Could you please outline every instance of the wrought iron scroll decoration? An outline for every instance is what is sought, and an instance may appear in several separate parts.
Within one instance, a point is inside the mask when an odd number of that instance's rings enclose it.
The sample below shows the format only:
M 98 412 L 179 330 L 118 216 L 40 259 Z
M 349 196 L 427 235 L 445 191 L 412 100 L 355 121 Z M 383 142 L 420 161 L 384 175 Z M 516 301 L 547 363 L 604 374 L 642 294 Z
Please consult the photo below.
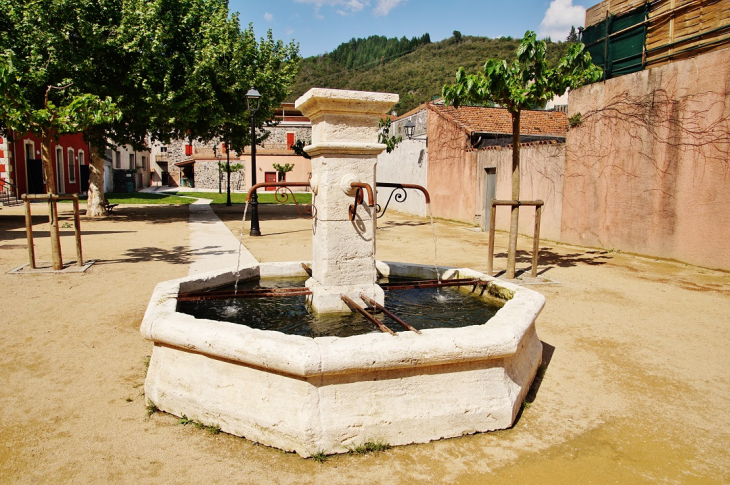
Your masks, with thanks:
M 407 198 L 407 193 L 404 187 L 398 186 L 392 190 L 384 207 L 381 207 L 379 203 L 376 206 L 376 211 L 378 219 L 384 216 L 393 197 L 397 203 L 403 203 Z M 377 184 L 377 186 L 381 186 L 381 184 Z
M 311 204 L 300 205 L 296 199 L 294 192 L 288 186 L 279 186 L 275 193 L 275 200 L 279 203 L 285 204 L 285 203 L 289 202 L 290 196 L 301 218 L 306 219 L 311 219 L 315 218 L 317 212 L 316 207 L 313 203 Z

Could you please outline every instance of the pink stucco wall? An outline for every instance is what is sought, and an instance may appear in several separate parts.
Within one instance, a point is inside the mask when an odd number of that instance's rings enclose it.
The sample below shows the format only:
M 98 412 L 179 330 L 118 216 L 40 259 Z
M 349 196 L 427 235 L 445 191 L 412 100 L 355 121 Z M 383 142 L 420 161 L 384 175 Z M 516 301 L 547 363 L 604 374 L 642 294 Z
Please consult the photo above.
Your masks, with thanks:
M 256 159 L 257 171 L 256 182 L 261 183 L 266 181 L 265 176 L 266 172 L 275 172 L 273 164 L 285 165 L 286 163 L 294 164 L 294 168 L 286 174 L 286 181 L 291 182 L 308 182 L 311 171 L 311 160 L 296 155 L 278 154 L 257 154 Z M 245 188 L 251 187 L 251 164 L 250 155 L 243 155 L 240 158 L 245 166 Z M 307 188 L 300 187 L 292 188 L 294 192 L 306 191 Z
M 569 116 L 581 113 L 582 124 L 568 132 L 566 156 L 561 239 L 569 243 L 619 249 L 624 251 L 675 259 L 708 267 L 730 270 L 730 117 L 730 48 L 587 86 L 570 93 Z
M 542 239 L 559 240 L 561 235 L 562 200 L 563 196 L 563 175 L 565 156 L 565 145 L 556 143 L 545 145 L 522 145 L 520 151 L 520 200 L 541 200 L 545 202 L 541 219 L 540 235 Z M 507 147 L 479 150 L 478 165 L 480 180 L 476 192 L 477 207 L 486 207 L 485 167 L 496 167 L 496 198 L 502 200 L 510 200 L 512 187 L 512 149 Z M 520 208 L 519 233 L 531 236 L 534 234 L 535 209 L 531 207 Z M 499 206 L 496 212 L 496 229 L 510 231 L 510 207 Z M 484 211 L 482 217 L 488 217 Z
M 428 138 L 428 188 L 431 199 L 431 204 L 434 217 L 474 223 L 474 217 L 477 212 L 474 195 L 476 187 L 476 163 L 477 151 L 466 151 L 468 147 L 468 137 L 462 130 L 431 111 L 428 114 L 427 134 Z

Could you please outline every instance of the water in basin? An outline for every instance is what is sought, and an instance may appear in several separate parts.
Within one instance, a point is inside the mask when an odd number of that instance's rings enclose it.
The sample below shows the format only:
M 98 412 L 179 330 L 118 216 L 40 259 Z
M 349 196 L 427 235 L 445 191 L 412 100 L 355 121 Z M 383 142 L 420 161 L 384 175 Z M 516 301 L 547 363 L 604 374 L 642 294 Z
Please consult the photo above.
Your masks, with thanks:
M 290 297 L 252 298 L 178 302 L 178 311 L 198 318 L 231 322 L 260 329 L 311 337 L 335 336 L 343 337 L 381 331 L 358 313 L 344 314 L 315 314 L 307 308 L 305 295 Z M 487 297 L 480 297 L 480 288 L 473 293 L 470 287 L 427 288 L 385 291 L 385 307 L 418 330 L 433 328 L 453 328 L 483 324 L 494 315 L 502 305 L 501 301 Z M 242 281 L 238 285 L 239 290 L 262 288 L 282 288 L 303 287 L 307 278 L 278 278 Z M 396 332 L 408 331 L 382 314 L 376 314 L 375 317 Z M 233 285 L 216 290 L 234 289 Z M 378 283 L 386 283 L 389 279 L 381 279 Z

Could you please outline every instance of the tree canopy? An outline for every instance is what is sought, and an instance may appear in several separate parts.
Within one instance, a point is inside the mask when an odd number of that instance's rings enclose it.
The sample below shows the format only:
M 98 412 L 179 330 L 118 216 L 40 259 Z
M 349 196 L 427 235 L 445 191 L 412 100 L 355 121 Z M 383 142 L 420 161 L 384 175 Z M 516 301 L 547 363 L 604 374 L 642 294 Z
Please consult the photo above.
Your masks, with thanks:
M 600 68 L 592 64 L 590 54 L 584 50 L 583 43 L 572 44 L 565 55 L 552 68 L 547 58 L 547 46 L 545 41 L 537 41 L 535 32 L 527 31 L 516 50 L 517 57 L 511 64 L 502 59 L 488 59 L 484 65 L 483 70 L 475 74 L 467 74 L 462 67 L 456 72 L 456 84 L 444 86 L 442 92 L 445 102 L 458 108 L 462 104 L 468 103 L 483 106 L 493 102 L 509 110 L 512 118 L 512 201 L 518 201 L 520 193 L 520 114 L 522 110 L 544 105 L 548 100 L 565 93 L 568 88 L 574 89 L 584 84 L 599 80 L 602 72 Z M 512 213 L 506 277 L 512 279 L 515 275 L 516 252 L 519 209 L 519 205 L 513 205 Z
M 50 140 L 64 133 L 81 132 L 93 147 L 89 199 L 89 216 L 102 214 L 103 150 L 109 146 L 129 144 L 141 150 L 147 139 L 167 141 L 172 138 L 195 138 L 202 140 L 225 137 L 238 149 L 250 143 L 250 120 L 243 95 L 254 85 L 263 95 L 256 122 L 259 127 L 272 116 L 273 110 L 288 94 L 288 87 L 298 68 L 298 45 L 275 41 L 270 33 L 257 43 L 251 26 L 242 32 L 237 14 L 230 15 L 227 0 L 40 0 L 29 3 L 18 0 L 0 0 L 0 94 L 0 129 L 31 131 L 43 137 L 46 173 L 52 171 L 49 155 L 45 156 Z

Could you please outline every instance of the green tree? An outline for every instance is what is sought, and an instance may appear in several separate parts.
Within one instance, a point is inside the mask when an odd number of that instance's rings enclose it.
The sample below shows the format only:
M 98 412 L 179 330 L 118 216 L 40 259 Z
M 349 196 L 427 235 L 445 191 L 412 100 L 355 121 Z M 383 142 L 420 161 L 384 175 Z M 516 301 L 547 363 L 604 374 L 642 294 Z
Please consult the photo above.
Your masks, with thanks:
M 454 41 L 457 44 L 461 43 L 462 39 L 462 35 L 460 31 L 456 30 L 452 33 Z
M 103 31 L 105 26 L 82 21 L 77 14 L 91 2 L 75 2 L 81 5 L 78 10 L 63 1 L 22 2 L 15 0 L 0 0 L 0 7 L 3 29 L 0 40 L 0 130 L 5 131 L 11 129 L 20 133 L 30 132 L 41 138 L 43 166 L 48 193 L 57 193 L 50 148 L 52 141 L 65 134 L 82 132 L 91 128 L 112 123 L 120 119 L 121 113 L 111 97 L 87 89 L 82 78 L 92 65 L 91 59 L 100 57 L 100 45 L 94 39 L 82 46 L 78 41 L 83 29 Z
M 458 108 L 459 104 L 470 103 L 483 104 L 491 101 L 505 107 L 510 112 L 512 120 L 512 200 L 519 200 L 520 184 L 519 170 L 520 166 L 520 114 L 522 109 L 528 109 L 532 106 L 541 105 L 556 96 L 564 94 L 568 88 L 574 89 L 584 84 L 594 82 L 600 79 L 602 70 L 591 62 L 590 54 L 585 50 L 582 43 L 572 45 L 565 56 L 560 59 L 555 67 L 550 67 L 546 55 L 546 42 L 537 40 L 535 32 L 527 31 L 517 50 L 517 59 L 509 65 L 505 60 L 493 59 L 487 60 L 482 71 L 474 75 L 467 75 L 462 67 L 456 72 L 456 84 L 444 86 L 442 92 L 445 102 Z M 519 211 L 519 206 L 512 206 L 507 270 L 506 278 L 514 278 Z
M 386 145 L 386 152 L 391 153 L 395 148 L 402 140 L 402 136 L 390 135 L 391 124 L 392 124 L 390 117 L 386 117 L 386 119 L 380 119 L 379 123 L 378 142 Z
M 285 174 L 293 170 L 295 164 L 287 163 L 283 165 L 277 164 L 279 163 L 275 163 L 271 166 L 277 171 L 277 180 L 282 182 L 285 178 Z
M 571 29 L 569 34 L 566 40 L 568 42 L 577 42 L 580 40 L 579 39 L 578 35 L 574 26 L 571 26 Z

